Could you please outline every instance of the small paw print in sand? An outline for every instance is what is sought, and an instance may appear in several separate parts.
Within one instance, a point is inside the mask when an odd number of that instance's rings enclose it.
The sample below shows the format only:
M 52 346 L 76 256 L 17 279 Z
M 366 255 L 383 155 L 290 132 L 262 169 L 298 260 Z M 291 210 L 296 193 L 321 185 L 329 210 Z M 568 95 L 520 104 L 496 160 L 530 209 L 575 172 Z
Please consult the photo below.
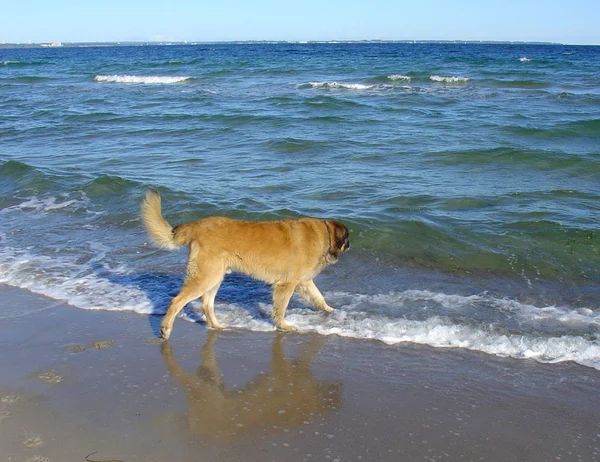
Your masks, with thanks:
M 59 375 L 57 375 L 54 371 L 50 371 L 48 372 L 42 373 L 38 375 L 38 378 L 43 380 L 47 383 L 52 384 L 59 383 L 63 381 L 63 377 Z
M 20 396 L 16 394 L 11 394 L 0 398 L 0 402 L 4 404 L 12 404 L 16 402 L 20 399 Z
M 93 343 L 93 348 L 99 349 L 103 349 L 112 347 L 114 343 L 111 339 L 110 341 L 98 341 Z
M 82 345 L 71 345 L 64 348 L 64 351 L 68 353 L 74 353 L 81 352 L 86 350 L 86 347 Z
M 4 410 L 0 411 L 0 422 L 1 422 L 9 417 L 10 417 L 10 413 L 7 411 Z
M 31 437 L 23 441 L 23 443 L 26 447 L 30 448 L 34 448 L 42 446 L 44 444 L 42 439 L 39 437 Z

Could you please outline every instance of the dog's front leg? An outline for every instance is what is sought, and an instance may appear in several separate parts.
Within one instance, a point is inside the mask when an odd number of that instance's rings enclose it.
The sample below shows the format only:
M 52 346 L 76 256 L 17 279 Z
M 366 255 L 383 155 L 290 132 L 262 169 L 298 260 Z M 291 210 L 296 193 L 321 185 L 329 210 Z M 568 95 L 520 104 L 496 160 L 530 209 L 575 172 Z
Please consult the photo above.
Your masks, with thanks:
M 300 282 L 297 289 L 300 296 L 317 309 L 321 311 L 330 312 L 335 310 L 327 304 L 323 296 L 312 280 Z
M 276 326 L 279 330 L 288 331 L 294 331 L 298 329 L 294 326 L 286 323 L 284 319 L 285 313 L 291 297 L 296 287 L 296 283 L 277 283 L 273 285 L 273 319 Z

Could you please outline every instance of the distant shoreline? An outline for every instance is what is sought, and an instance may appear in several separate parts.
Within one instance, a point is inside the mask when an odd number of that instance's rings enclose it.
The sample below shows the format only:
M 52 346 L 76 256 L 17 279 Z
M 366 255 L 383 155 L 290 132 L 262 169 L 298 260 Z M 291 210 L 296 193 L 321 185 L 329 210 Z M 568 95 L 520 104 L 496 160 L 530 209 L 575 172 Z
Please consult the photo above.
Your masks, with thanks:
M 84 47 L 113 47 L 136 46 L 190 46 L 213 45 L 244 45 L 257 44 L 261 45 L 274 44 L 306 45 L 317 44 L 391 44 L 395 43 L 406 44 L 446 44 L 469 45 L 534 45 L 538 46 L 542 45 L 547 46 L 596 46 L 594 45 L 569 45 L 561 43 L 551 42 L 504 41 L 479 41 L 457 40 L 365 40 L 295 41 L 246 40 L 238 41 L 196 41 L 190 42 L 184 41 L 180 42 L 176 41 L 170 42 L 136 41 L 110 42 L 65 42 L 23 43 L 0 43 L 0 49 L 11 48 L 61 48 Z

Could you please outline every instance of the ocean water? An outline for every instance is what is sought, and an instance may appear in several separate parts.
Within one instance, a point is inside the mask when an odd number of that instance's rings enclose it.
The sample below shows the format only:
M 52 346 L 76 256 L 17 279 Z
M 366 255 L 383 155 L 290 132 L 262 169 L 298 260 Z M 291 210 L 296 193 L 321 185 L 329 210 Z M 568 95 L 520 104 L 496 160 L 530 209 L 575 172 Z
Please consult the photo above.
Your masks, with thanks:
M 78 309 L 129 310 L 140 313 L 163 313 L 182 282 L 186 257 L 185 250 L 170 253 L 151 248 L 138 219 L 139 202 L 148 186 L 162 191 L 164 215 L 173 225 L 216 214 L 245 219 L 266 220 L 307 215 L 341 220 L 351 228 L 352 250 L 316 280 L 335 313 L 319 314 L 294 298 L 286 316 L 301 330 L 395 343 L 407 342 L 474 350 L 484 353 L 552 363 L 571 361 L 600 370 L 600 81 L 598 77 L 600 47 L 509 45 L 377 43 L 303 44 L 230 44 L 32 49 L 0 49 L 0 282 L 63 300 Z M 217 296 L 217 317 L 235 328 L 271 331 L 269 288 L 239 275 L 230 276 Z M 201 322 L 197 301 L 186 308 L 183 318 Z

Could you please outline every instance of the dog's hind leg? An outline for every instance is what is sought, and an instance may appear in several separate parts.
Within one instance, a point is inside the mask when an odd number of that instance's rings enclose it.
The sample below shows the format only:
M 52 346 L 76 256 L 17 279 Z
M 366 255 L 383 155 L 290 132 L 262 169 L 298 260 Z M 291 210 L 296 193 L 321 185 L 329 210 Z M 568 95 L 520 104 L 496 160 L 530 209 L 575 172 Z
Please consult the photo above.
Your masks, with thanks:
M 187 269 L 187 276 L 182 289 L 178 295 L 172 300 L 165 316 L 162 321 L 160 334 L 163 339 L 168 339 L 171 333 L 174 321 L 176 316 L 187 303 L 200 297 L 216 286 L 217 289 L 224 275 L 224 269 L 222 264 L 218 261 L 213 261 L 201 258 L 201 247 L 193 241 L 190 247 L 190 254 Z M 212 300 L 214 301 L 215 292 L 212 296 Z
M 215 296 L 223 277 L 223 273 L 202 271 L 201 273 L 195 275 L 193 279 L 189 278 L 185 281 L 184 285 L 179 294 L 173 298 L 161 325 L 160 335 L 164 339 L 168 339 L 172 330 L 175 318 L 180 311 L 184 308 L 186 304 L 198 298 L 203 297 L 203 310 L 206 315 L 208 325 L 215 328 L 226 327 L 215 320 L 213 304 Z
M 199 285 L 193 280 L 186 280 L 183 287 L 178 295 L 172 299 L 166 314 L 165 315 L 161 324 L 160 335 L 165 341 L 170 336 L 175 318 L 180 311 L 190 302 L 202 296 L 205 289 L 200 285 Z
M 327 304 L 323 296 L 312 280 L 308 280 L 310 281 L 301 282 L 298 286 L 297 290 L 299 295 L 303 298 L 315 308 L 321 311 L 330 312 L 335 310 Z
M 205 292 L 203 296 L 202 305 L 202 309 L 206 318 L 206 321 L 209 327 L 221 329 L 227 327 L 226 325 L 219 322 L 216 318 L 214 311 L 214 303 L 215 297 L 222 281 L 222 278 L 217 284 L 210 289 Z
M 290 331 L 294 331 L 298 329 L 294 326 L 285 322 L 284 317 L 290 299 L 297 285 L 293 283 L 277 283 L 273 285 L 273 319 L 276 326 L 279 330 Z

